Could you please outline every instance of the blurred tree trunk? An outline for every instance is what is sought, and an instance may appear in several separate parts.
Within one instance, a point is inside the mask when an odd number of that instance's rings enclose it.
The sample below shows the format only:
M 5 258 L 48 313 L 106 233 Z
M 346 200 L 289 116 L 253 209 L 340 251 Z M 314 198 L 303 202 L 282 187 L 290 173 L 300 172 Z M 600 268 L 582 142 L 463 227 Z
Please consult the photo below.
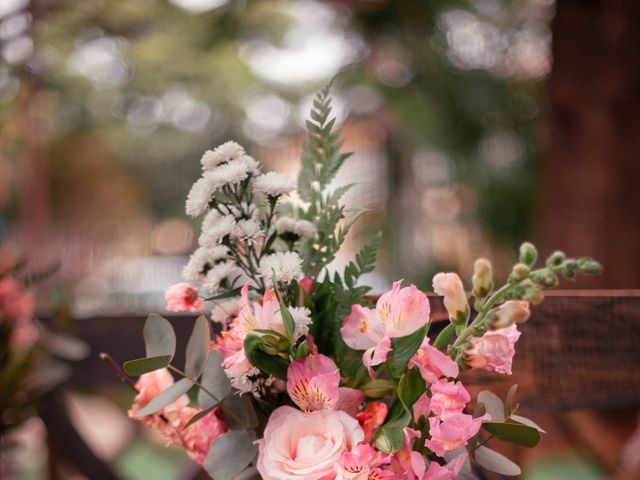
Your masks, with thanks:
M 549 125 L 551 145 L 542 163 L 537 239 L 545 254 L 552 248 L 560 248 L 573 255 L 590 255 L 603 263 L 605 270 L 603 275 L 586 279 L 575 284 L 582 287 L 623 288 L 640 287 L 640 26 L 640 2 L 636 0 L 559 0 L 553 27 L 553 69 L 549 85 L 551 112 Z

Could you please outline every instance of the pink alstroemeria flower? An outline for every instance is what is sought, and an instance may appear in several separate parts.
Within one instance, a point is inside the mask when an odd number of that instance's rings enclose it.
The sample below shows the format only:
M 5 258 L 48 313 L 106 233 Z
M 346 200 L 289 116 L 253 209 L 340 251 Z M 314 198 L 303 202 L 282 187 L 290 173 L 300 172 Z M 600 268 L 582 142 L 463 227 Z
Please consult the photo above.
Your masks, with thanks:
M 332 359 L 322 354 L 308 356 L 301 360 L 296 360 L 290 364 L 287 374 L 287 391 L 292 400 L 305 412 L 328 409 L 328 410 L 339 409 L 355 414 L 358 406 L 364 399 L 364 395 L 360 392 L 351 388 L 339 387 L 340 377 L 338 368 Z
M 490 420 L 488 413 L 481 417 L 475 419 L 470 415 L 459 413 L 448 417 L 443 422 L 435 417 L 429 417 L 430 431 L 431 438 L 425 441 L 425 446 L 438 456 L 443 457 L 445 453 L 450 452 L 466 445 L 468 440 L 479 432 L 482 422 Z
M 365 350 L 363 357 L 363 363 L 367 368 L 371 377 L 374 378 L 373 366 L 384 363 L 391 349 L 391 339 L 408 335 L 415 332 L 429 321 L 430 308 L 427 296 L 413 285 L 401 289 L 399 280 L 393 284 L 392 290 L 382 295 L 377 302 L 375 310 L 356 305 L 352 306 L 351 314 L 346 318 L 340 331 L 343 339 L 348 346 L 356 350 Z
M 417 353 L 413 356 L 409 362 L 409 368 L 417 366 L 423 378 L 427 384 L 435 383 L 440 377 L 456 378 L 459 373 L 459 367 L 449 356 L 429 344 L 429 339 L 425 338 Z
M 461 382 L 450 382 L 445 379 L 441 379 L 430 386 L 432 395 L 430 405 L 434 414 L 441 419 L 444 419 L 462 412 L 470 400 L 470 395 Z
M 204 307 L 204 300 L 198 297 L 198 289 L 183 281 L 168 288 L 165 293 L 166 308 L 168 311 L 179 312 L 183 311 L 200 312 Z
M 377 467 L 390 463 L 390 458 L 366 444 L 363 444 L 353 447 L 352 451 L 343 453 L 334 467 L 336 475 L 334 480 L 378 480 L 393 477 L 393 472 L 383 470 Z

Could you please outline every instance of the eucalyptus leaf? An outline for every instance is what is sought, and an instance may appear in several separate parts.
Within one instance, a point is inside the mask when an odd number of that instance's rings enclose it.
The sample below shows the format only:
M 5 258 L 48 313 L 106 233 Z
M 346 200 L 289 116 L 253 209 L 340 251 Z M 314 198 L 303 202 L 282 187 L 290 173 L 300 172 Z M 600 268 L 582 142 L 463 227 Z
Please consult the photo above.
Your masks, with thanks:
M 150 314 L 148 317 L 144 327 L 143 333 L 145 344 L 147 357 L 153 357 L 169 355 L 171 360 L 175 354 L 176 344 L 176 338 L 174 330 L 169 321 L 162 317 L 156 314 Z
M 205 367 L 210 350 L 210 335 L 209 322 L 206 317 L 201 315 L 197 319 L 186 347 L 186 354 L 185 373 L 192 378 L 198 378 Z
M 182 395 L 186 394 L 193 384 L 190 380 L 183 378 L 166 389 L 154 398 L 143 408 L 135 416 L 141 417 L 155 413 L 179 399 Z
M 504 405 L 501 399 L 491 392 L 487 390 L 483 390 L 478 394 L 477 401 L 484 404 L 486 412 L 490 415 L 493 422 L 501 423 L 505 421 L 506 417 L 505 416 Z
M 226 433 L 214 441 L 211 445 L 203 466 L 209 475 L 216 480 L 230 480 L 242 473 L 245 469 L 254 459 L 257 453 L 257 447 L 254 443 L 255 437 L 253 433 L 237 431 L 232 431 Z
M 232 430 L 237 430 L 243 428 L 245 426 L 252 429 L 258 427 L 258 417 L 249 394 L 237 395 L 239 394 L 228 395 L 224 402 L 225 409 L 221 412 L 228 426 Z M 235 418 L 227 413 L 229 410 L 235 414 L 242 422 L 243 425 L 239 424 Z
M 392 339 L 392 350 L 389 354 L 387 361 L 387 365 L 390 373 L 394 378 L 400 378 L 406 369 L 409 361 L 417 351 L 422 343 L 427 332 L 429 324 L 426 324 L 415 332 L 409 335 Z
M 485 422 L 481 425 L 483 429 L 497 438 L 501 440 L 530 448 L 536 447 L 540 440 L 540 432 L 535 428 L 520 424 L 506 423 Z
M 197 413 L 190 418 L 183 428 L 185 429 L 200 420 L 214 410 L 215 406 L 212 406 L 212 407 L 202 410 Z
M 512 476 L 516 476 L 521 474 L 521 470 L 519 466 L 504 456 L 484 446 L 480 446 L 474 453 L 474 459 L 479 465 L 490 471 L 503 475 Z
M 531 427 L 535 429 L 541 433 L 546 433 L 546 431 L 544 430 L 534 422 L 531 420 L 525 417 L 517 415 L 510 415 L 510 420 L 514 421 L 527 426 Z
M 201 408 L 206 409 L 215 405 L 226 397 L 231 394 L 232 388 L 231 384 L 221 364 L 223 359 L 220 353 L 216 349 L 209 354 L 202 376 L 201 381 L 202 386 L 216 398 L 214 400 L 208 393 L 201 389 L 198 391 L 198 403 Z
M 162 356 L 150 357 L 131 360 L 124 363 L 123 367 L 126 373 L 131 376 L 137 376 L 169 366 L 172 357 L 169 355 L 164 355 Z

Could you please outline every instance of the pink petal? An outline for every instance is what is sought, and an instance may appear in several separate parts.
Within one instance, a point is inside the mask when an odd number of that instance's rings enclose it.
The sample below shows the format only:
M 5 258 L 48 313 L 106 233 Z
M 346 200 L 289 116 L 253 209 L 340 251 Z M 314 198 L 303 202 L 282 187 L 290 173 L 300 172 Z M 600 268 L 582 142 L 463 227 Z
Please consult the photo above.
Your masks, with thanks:
M 376 345 L 366 350 L 363 356 L 363 363 L 367 369 L 372 380 L 375 376 L 372 367 L 381 364 L 385 362 L 391 349 L 391 340 L 389 337 L 385 337 Z
M 356 350 L 365 350 L 373 346 L 377 343 L 379 333 L 375 327 L 378 322 L 374 311 L 359 305 L 353 305 L 351 314 L 345 318 L 343 325 L 340 331 L 342 337 L 345 343 L 350 347 Z

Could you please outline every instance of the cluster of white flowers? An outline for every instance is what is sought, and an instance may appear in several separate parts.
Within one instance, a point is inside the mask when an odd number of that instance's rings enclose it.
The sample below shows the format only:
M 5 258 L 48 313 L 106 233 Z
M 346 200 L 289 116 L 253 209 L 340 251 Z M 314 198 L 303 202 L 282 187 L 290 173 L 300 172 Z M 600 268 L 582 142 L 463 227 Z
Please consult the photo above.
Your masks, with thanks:
M 211 320 L 214 322 L 219 323 L 226 327 L 230 320 L 238 315 L 240 304 L 240 297 L 233 297 L 227 299 L 216 301 L 211 311 Z
M 202 247 L 199 247 L 191 256 L 189 261 L 183 270 L 183 278 L 187 281 L 201 281 L 205 278 L 207 271 L 211 269 L 217 263 L 225 260 L 229 252 L 227 247 L 223 246 L 218 246 L 210 249 Z
M 292 281 L 301 279 L 303 275 L 302 268 L 302 261 L 299 255 L 295 252 L 277 252 L 263 258 L 260 264 L 260 272 L 267 287 L 273 287 L 273 278 L 274 274 L 277 282 L 288 283 Z
M 234 284 L 240 284 L 247 280 L 242 271 L 233 261 L 227 260 L 216 264 L 212 269 L 208 271 L 202 285 L 202 291 L 209 295 L 213 295 L 219 292 L 222 287 L 230 287 Z
M 211 248 L 216 246 L 227 236 L 233 232 L 236 226 L 236 219 L 231 215 L 222 215 L 215 210 L 212 210 L 208 212 L 203 221 L 201 234 L 199 238 L 199 243 L 201 246 Z
M 277 221 L 275 227 L 278 234 L 282 236 L 288 233 L 303 238 L 308 238 L 314 235 L 315 231 L 315 226 L 310 222 L 306 220 L 291 218 L 293 217 L 280 217 Z
M 242 146 L 233 141 L 229 141 L 212 150 L 209 150 L 204 153 L 201 159 L 201 163 L 203 170 L 207 171 L 213 169 L 219 165 L 241 157 L 245 155 L 245 151 Z
M 289 311 L 290 311 L 294 320 L 295 324 L 294 338 L 296 341 L 302 337 L 308 335 L 309 331 L 309 327 L 312 321 L 311 318 L 311 313 L 309 309 L 305 307 L 289 307 Z

